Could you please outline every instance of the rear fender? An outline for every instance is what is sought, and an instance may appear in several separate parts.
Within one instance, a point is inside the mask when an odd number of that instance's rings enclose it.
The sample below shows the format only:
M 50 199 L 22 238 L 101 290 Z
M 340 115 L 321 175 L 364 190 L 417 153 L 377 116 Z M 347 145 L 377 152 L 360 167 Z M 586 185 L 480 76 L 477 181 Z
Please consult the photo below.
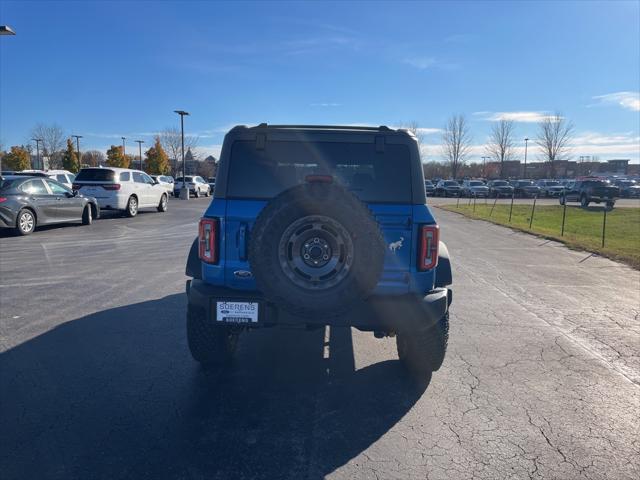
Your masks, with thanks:
M 195 279 L 201 279 L 201 262 L 199 256 L 199 252 L 198 237 L 196 237 L 193 242 L 189 251 L 186 267 L 185 273 L 186 275 Z
M 444 287 L 452 284 L 452 275 L 450 259 L 448 250 L 444 242 L 439 241 L 439 252 L 438 263 L 436 269 L 436 275 L 435 288 Z

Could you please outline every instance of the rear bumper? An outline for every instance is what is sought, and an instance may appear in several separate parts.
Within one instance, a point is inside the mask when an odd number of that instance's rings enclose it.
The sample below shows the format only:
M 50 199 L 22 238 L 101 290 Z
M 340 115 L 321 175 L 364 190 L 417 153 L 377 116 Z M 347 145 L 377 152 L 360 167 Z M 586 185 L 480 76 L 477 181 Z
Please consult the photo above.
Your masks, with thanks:
M 220 300 L 259 302 L 258 322 L 244 325 L 253 328 L 281 325 L 318 325 L 351 326 L 364 330 L 398 331 L 418 327 L 427 327 L 433 325 L 446 314 L 452 301 L 452 291 L 448 288 L 438 288 L 428 292 L 425 296 L 407 295 L 391 297 L 373 296 L 357 304 L 345 315 L 320 320 L 294 316 L 268 301 L 258 292 L 248 292 L 212 286 L 198 279 L 187 280 L 186 290 L 189 306 L 204 311 L 205 316 L 215 323 L 215 302 Z
M 114 193 L 98 196 L 94 196 L 98 205 L 100 209 L 105 210 L 124 210 L 127 208 L 128 196 L 114 192 Z

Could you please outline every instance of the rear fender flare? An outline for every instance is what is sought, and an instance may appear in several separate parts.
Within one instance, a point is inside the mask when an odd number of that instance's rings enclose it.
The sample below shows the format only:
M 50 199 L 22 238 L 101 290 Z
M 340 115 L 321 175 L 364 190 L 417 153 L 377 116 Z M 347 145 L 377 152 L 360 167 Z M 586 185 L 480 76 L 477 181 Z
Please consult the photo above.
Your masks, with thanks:
M 448 250 L 444 242 L 440 241 L 439 244 L 439 250 L 438 263 L 436 268 L 436 272 L 435 287 L 444 287 L 452 284 L 452 275 L 450 258 Z
M 197 236 L 193 242 L 190 248 L 187 260 L 185 274 L 192 278 L 201 280 L 201 262 L 199 256 L 199 240 Z

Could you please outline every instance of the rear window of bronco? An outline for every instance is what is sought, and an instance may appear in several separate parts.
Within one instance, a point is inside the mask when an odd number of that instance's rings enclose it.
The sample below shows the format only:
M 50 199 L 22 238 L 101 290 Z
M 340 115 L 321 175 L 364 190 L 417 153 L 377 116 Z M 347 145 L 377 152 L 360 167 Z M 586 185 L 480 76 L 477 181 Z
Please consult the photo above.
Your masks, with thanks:
M 337 183 L 343 185 L 365 202 L 390 203 L 412 203 L 410 152 L 406 145 L 385 144 L 383 151 L 376 151 L 376 145 L 368 143 L 271 141 L 267 142 L 264 149 L 257 149 L 254 141 L 237 141 L 233 144 L 229 170 L 227 197 L 236 198 L 269 199 L 291 187 L 304 182 L 307 175 L 332 175 Z

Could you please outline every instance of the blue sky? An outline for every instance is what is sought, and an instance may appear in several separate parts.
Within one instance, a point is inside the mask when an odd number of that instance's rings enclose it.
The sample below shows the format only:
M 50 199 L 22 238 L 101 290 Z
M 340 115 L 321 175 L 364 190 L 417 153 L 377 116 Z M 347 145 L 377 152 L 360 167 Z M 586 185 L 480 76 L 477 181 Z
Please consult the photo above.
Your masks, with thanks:
M 106 149 L 122 137 L 152 141 L 153 133 L 179 122 L 174 109 L 185 109 L 193 114 L 186 119 L 186 130 L 199 136 L 200 152 L 217 154 L 225 131 L 236 123 L 396 124 L 414 121 L 423 129 L 426 159 L 439 159 L 440 130 L 451 113 L 464 113 L 471 122 L 475 159 L 480 157 L 493 120 L 506 117 L 517 121 L 517 139 L 535 136 L 537 119 L 557 110 L 576 125 L 574 155 L 640 159 L 640 2 L 390 2 L 232 2 L 38 2 L 1 0 L 0 24 L 9 24 L 18 35 L 0 38 L 0 140 L 4 147 L 28 142 L 30 129 L 38 122 L 60 124 L 67 133 L 84 135 L 82 148 Z M 531 159 L 538 153 L 530 147 Z

